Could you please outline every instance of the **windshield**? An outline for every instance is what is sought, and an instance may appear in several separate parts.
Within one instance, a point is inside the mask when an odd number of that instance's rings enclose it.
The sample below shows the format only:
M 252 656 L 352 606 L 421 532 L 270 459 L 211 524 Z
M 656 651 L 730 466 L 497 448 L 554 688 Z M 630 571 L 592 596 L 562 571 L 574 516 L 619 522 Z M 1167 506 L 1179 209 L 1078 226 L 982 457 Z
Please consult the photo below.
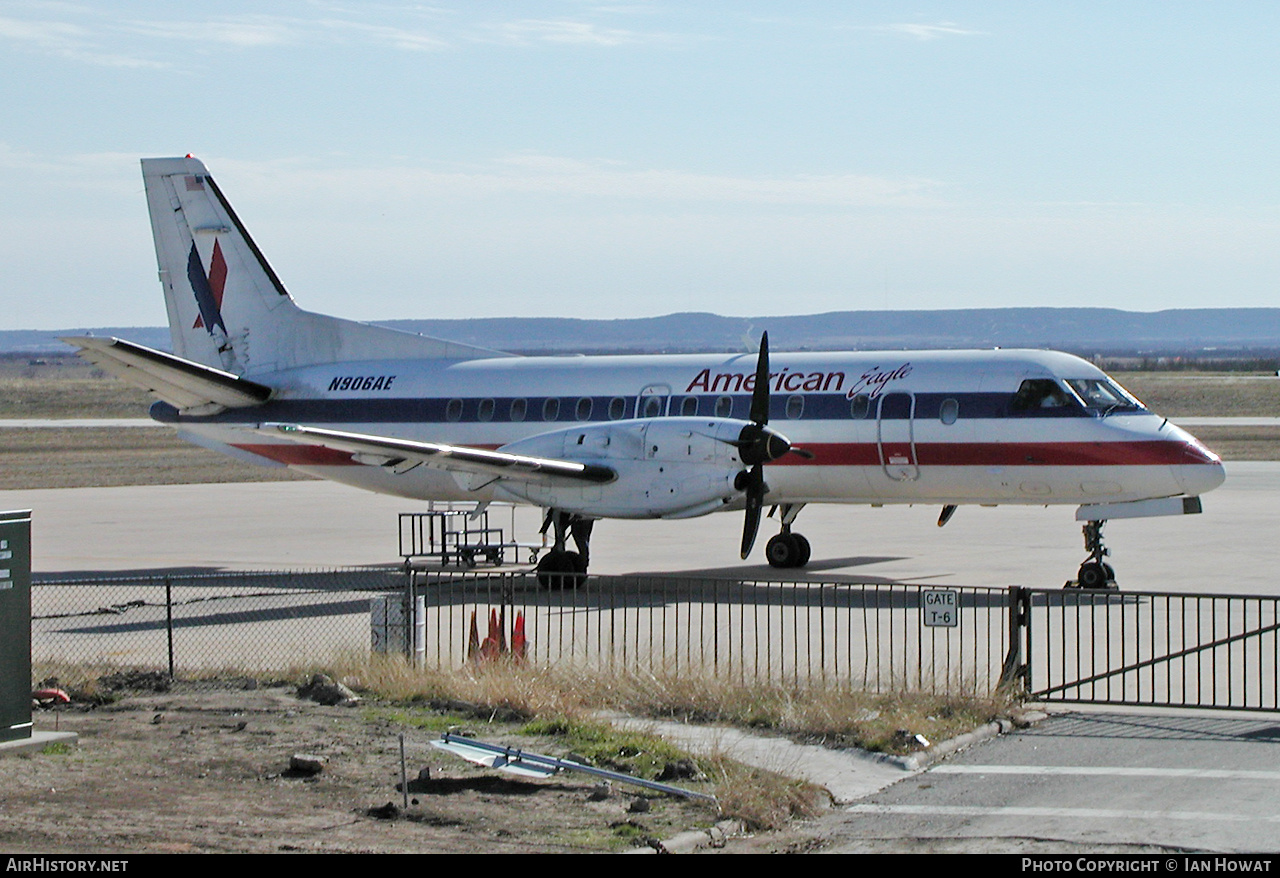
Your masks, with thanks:
M 1050 379 L 1026 379 L 1021 384 L 1011 403 L 1012 412 L 1029 413 L 1046 410 L 1061 410 L 1073 405 L 1073 395 L 1054 380 Z
M 1116 384 L 1106 379 L 1067 379 L 1066 383 L 1079 397 L 1090 411 L 1097 412 L 1104 416 L 1116 411 L 1126 412 L 1139 411 L 1144 409 L 1141 403 Z

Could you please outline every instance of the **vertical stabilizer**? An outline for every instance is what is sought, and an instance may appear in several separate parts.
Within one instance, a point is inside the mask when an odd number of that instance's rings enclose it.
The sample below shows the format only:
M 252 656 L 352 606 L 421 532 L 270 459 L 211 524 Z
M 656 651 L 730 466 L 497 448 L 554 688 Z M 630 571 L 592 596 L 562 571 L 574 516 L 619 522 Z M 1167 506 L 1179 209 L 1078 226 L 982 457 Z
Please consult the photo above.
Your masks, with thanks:
M 184 358 L 239 375 L 267 372 L 328 362 L 396 358 L 471 359 L 498 356 L 502 353 L 304 311 L 296 306 L 200 160 L 190 157 L 141 160 L 154 240 L 175 353 Z

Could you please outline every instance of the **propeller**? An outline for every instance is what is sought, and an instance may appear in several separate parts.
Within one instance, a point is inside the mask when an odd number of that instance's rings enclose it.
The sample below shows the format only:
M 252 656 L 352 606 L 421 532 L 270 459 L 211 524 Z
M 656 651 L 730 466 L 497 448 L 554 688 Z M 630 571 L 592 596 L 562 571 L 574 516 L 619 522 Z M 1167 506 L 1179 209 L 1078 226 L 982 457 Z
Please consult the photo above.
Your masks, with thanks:
M 739 450 L 740 460 L 749 468 L 740 472 L 735 481 L 735 488 L 744 492 L 746 501 L 744 526 L 741 544 L 741 557 L 745 560 L 753 547 L 759 527 L 764 498 L 769 486 L 764 482 L 763 466 L 794 450 L 808 457 L 813 457 L 810 453 L 795 449 L 783 435 L 768 427 L 770 399 L 768 337 L 767 332 L 762 334 L 749 415 L 750 423 L 742 429 L 735 444 Z

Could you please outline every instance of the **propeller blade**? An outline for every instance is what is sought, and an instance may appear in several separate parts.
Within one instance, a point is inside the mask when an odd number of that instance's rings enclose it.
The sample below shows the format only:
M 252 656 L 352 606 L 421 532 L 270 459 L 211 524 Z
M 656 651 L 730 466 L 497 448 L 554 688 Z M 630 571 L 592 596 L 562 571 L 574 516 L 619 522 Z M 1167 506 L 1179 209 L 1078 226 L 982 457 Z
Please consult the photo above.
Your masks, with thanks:
M 768 486 L 764 483 L 762 466 L 758 464 L 746 473 L 745 485 L 746 501 L 744 524 L 741 546 L 741 558 L 745 560 L 753 548 L 760 524 L 764 497 Z
M 751 402 L 749 419 L 759 425 L 766 425 L 769 420 L 769 365 L 768 336 L 766 331 L 762 335 Z

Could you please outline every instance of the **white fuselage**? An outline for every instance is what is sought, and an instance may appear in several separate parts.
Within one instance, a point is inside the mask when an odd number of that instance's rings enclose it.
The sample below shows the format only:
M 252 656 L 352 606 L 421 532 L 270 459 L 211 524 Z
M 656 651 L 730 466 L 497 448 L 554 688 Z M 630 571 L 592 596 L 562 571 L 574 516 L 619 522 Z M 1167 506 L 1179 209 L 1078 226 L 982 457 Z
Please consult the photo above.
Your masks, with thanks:
M 771 426 L 813 457 L 790 454 L 767 465 L 768 503 L 1092 504 L 1199 495 L 1223 482 L 1222 462 L 1192 436 L 1138 404 L 1104 407 L 1071 392 L 1071 382 L 1107 381 L 1102 371 L 1077 357 L 1053 351 L 992 351 L 775 353 L 770 364 Z M 567 357 L 502 357 L 461 360 L 372 360 L 319 365 L 253 376 L 276 391 L 266 405 L 204 417 L 179 416 L 173 408 L 159 403 L 153 414 L 202 442 L 366 489 L 429 500 L 519 499 L 543 505 L 536 494 L 510 495 L 497 483 L 421 466 L 402 473 L 359 463 L 351 454 L 271 438 L 250 430 L 264 422 L 302 423 L 334 430 L 494 449 L 553 432 L 555 448 L 539 448 L 540 453 L 579 460 L 606 459 L 607 451 L 562 446 L 561 438 L 584 426 L 606 436 L 610 425 L 664 418 L 690 418 L 689 436 L 697 433 L 697 419 L 748 419 L 756 358 L 754 354 Z M 653 517 L 670 513 L 639 505 L 611 507 L 597 504 L 602 517 Z M 1066 392 L 1051 404 L 1027 406 L 1025 388 L 1046 386 L 1053 381 Z M 681 491 L 681 477 L 668 490 Z

